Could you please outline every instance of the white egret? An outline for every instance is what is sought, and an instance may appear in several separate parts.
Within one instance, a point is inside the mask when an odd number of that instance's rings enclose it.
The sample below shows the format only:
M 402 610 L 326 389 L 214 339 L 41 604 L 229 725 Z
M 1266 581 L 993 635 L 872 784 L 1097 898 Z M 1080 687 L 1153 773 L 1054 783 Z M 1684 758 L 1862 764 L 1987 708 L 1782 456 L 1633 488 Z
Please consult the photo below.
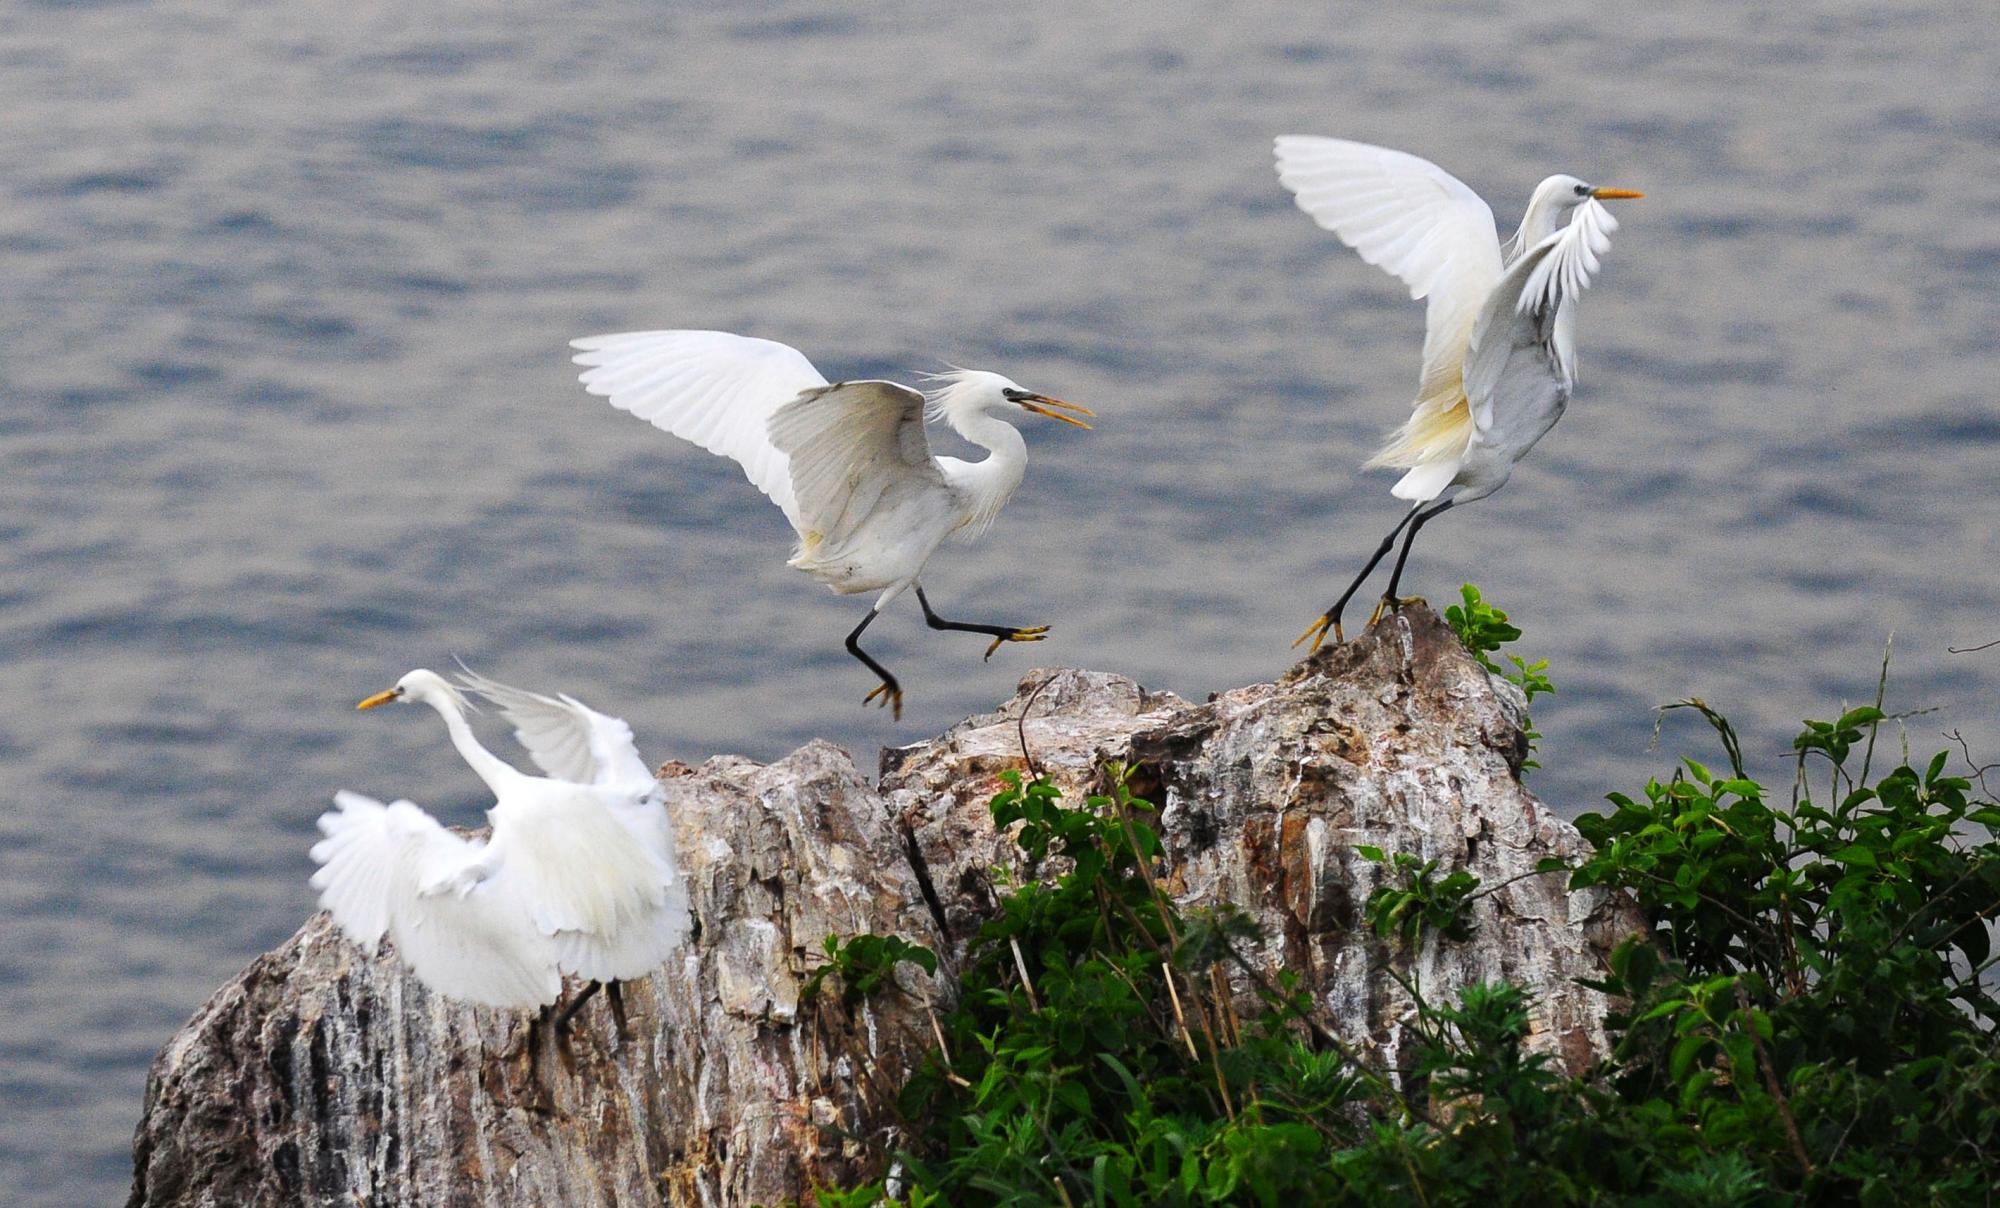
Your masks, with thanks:
M 548 1007 L 560 996 L 562 973 L 573 973 L 597 982 L 641 976 L 662 964 L 686 937 L 688 921 L 685 891 L 677 872 L 659 787 L 640 761 L 625 722 L 592 712 L 574 701 L 539 697 L 468 674 L 468 685 L 500 703 L 545 776 L 528 776 L 481 746 L 466 720 L 467 702 L 456 686 L 420 668 L 356 706 L 364 710 L 392 701 L 428 704 L 442 716 L 454 747 L 494 794 L 489 839 L 461 839 L 408 801 L 386 807 L 354 793 L 337 794 L 338 810 L 319 819 L 326 838 L 312 849 L 321 904 L 351 938 L 372 951 L 385 932 L 394 939 L 400 956 L 426 985 L 450 996 L 504 1008 Z
M 561 970 L 588 979 L 590 984 L 568 1006 L 558 1025 L 568 1022 L 599 987 L 608 987 L 615 1011 L 622 1015 L 618 983 L 651 973 L 685 942 L 691 918 L 685 883 L 678 870 L 673 835 L 660 784 L 639 753 L 627 721 L 597 712 L 565 693 L 554 697 L 514 688 L 461 667 L 460 680 L 467 689 L 494 704 L 514 727 L 514 736 L 550 780 L 595 788 L 603 804 L 655 863 L 662 895 L 638 923 L 603 937 L 572 931 L 556 932 Z
M 1284 136 L 1275 140 L 1279 178 L 1302 210 L 1363 257 L 1404 281 L 1415 299 L 1428 299 L 1422 373 L 1412 416 L 1365 465 L 1406 468 L 1391 493 L 1412 503 L 1351 585 L 1301 638 L 1316 650 L 1330 630 L 1339 641 L 1341 611 L 1407 527 L 1404 542 L 1382 602 L 1390 605 L 1418 528 L 1454 506 L 1485 498 L 1506 484 L 1513 467 L 1560 418 L 1575 384 L 1574 301 L 1589 285 L 1618 223 L 1599 201 L 1643 197 L 1636 191 L 1596 187 L 1569 175 L 1552 175 L 1536 186 L 1515 235 L 1501 244 L 1490 208 L 1469 187 L 1427 160 L 1390 149 L 1322 137 Z
M 1040 641 L 1048 628 L 946 621 L 933 610 L 918 579 L 927 561 L 948 535 L 969 539 L 984 531 L 1024 478 L 1026 441 L 998 415 L 1026 411 L 1088 428 L 1089 409 L 1025 390 L 997 373 L 957 370 L 935 376 L 940 386 L 928 394 L 881 379 L 829 383 L 799 351 L 781 343 L 715 331 L 673 330 L 602 335 L 572 341 L 586 390 L 678 437 L 739 462 L 749 480 L 782 509 L 799 538 L 789 563 L 840 594 L 880 592 L 869 613 L 846 637 L 845 648 L 881 680 L 863 703 L 880 699 L 899 719 L 903 695 L 896 677 L 859 646 L 860 635 L 887 604 L 913 587 L 930 628 L 988 634 L 987 658 L 1004 642 Z M 928 413 L 991 454 L 977 463 L 932 455 L 923 426 Z

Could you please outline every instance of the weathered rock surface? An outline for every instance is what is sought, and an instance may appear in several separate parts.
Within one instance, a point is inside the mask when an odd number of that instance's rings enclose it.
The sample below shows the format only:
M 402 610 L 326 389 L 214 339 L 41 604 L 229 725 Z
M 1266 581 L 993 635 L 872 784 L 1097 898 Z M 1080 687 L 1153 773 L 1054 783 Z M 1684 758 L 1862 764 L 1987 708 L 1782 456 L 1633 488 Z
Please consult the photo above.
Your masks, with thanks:
M 1019 865 L 985 810 L 1003 771 L 1033 762 L 1072 795 L 1101 787 L 1108 761 L 1133 764 L 1135 789 L 1161 807 L 1167 885 L 1188 903 L 1235 902 L 1264 926 L 1254 963 L 1299 974 L 1323 1026 L 1399 1065 L 1410 1001 L 1385 971 L 1392 966 L 1437 1001 L 1469 982 L 1506 977 L 1538 996 L 1535 1042 L 1575 1069 L 1602 1052 L 1604 999 L 1577 984 L 1639 920 L 1619 899 L 1565 893 L 1560 874 L 1534 874 L 1538 859 L 1582 851 L 1577 833 L 1521 788 L 1517 771 L 1525 752 L 1518 698 L 1478 667 L 1431 612 L 1415 608 L 1302 663 L 1278 683 L 1241 688 L 1198 706 L 1101 672 L 1031 672 L 1013 701 L 930 742 L 884 752 L 880 787 L 871 787 L 841 751 L 817 742 L 768 767 L 733 758 L 663 768 L 701 931 L 683 960 L 628 988 L 622 1033 L 601 1001 L 580 1014 L 569 1060 L 528 1058 L 525 1018 L 453 1004 L 426 992 L 387 955 L 369 961 L 319 917 L 216 994 L 155 1060 L 136 1144 L 133 1204 L 602 1205 L 775 1203 L 876 1171 L 898 1141 L 889 1099 L 932 1039 L 928 1005 L 951 998 L 950 965 L 992 906 L 991 869 Z M 1379 873 L 1352 850 L 1363 844 L 1435 858 L 1482 878 L 1474 939 L 1397 958 L 1363 928 L 1358 914 Z M 802 1008 L 799 995 L 828 935 L 901 934 L 947 958 L 936 979 L 903 970 L 900 989 L 847 1012 L 830 996 Z

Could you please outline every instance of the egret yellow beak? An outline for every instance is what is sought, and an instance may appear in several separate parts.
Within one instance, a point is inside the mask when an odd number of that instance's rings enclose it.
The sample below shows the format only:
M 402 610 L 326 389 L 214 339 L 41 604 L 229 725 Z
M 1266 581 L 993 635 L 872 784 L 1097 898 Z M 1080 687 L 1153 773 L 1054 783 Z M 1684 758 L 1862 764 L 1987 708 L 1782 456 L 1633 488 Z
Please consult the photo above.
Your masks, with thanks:
M 401 694 L 399 689 L 393 688 L 368 697 L 356 705 L 357 710 L 366 710 L 389 702 L 397 698 Z
M 1607 188 L 1597 188 L 1592 190 L 1591 196 L 1595 199 L 1600 200 L 1640 199 L 1646 197 L 1643 192 L 1625 189 Z
M 1031 412 L 1087 429 L 1091 428 L 1090 424 L 1062 412 L 1067 411 L 1095 418 L 1095 413 L 1085 407 L 1038 394 L 1032 394 L 1016 399 L 1019 405 Z

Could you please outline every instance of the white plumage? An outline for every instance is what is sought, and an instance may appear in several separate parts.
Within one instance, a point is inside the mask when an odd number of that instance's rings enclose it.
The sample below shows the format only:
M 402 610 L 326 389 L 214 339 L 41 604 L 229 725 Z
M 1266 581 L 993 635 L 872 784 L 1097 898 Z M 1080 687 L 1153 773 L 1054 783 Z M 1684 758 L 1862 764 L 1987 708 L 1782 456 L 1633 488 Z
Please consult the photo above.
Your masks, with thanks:
M 1502 244 L 1489 207 L 1470 188 L 1435 165 L 1404 152 L 1338 139 L 1286 135 L 1275 140 L 1280 181 L 1315 222 L 1407 285 L 1413 298 L 1427 299 L 1423 365 L 1411 416 L 1367 464 L 1407 470 L 1391 492 L 1413 504 L 1345 594 L 1300 638 L 1316 647 L 1330 630 L 1338 636 L 1341 610 L 1407 525 L 1408 533 L 1384 600 L 1392 598 L 1416 530 L 1442 510 L 1488 496 L 1505 484 L 1514 466 L 1560 418 L 1575 383 L 1574 300 L 1589 286 L 1618 223 L 1599 201 L 1642 196 L 1629 190 L 1597 188 L 1568 175 L 1549 176 L 1535 188 L 1516 234 Z
M 913 586 L 931 627 L 984 633 L 995 638 L 987 656 L 1003 641 L 1038 641 L 1047 629 L 949 622 L 933 613 L 918 581 L 924 565 L 947 536 L 973 537 L 985 529 L 1024 478 L 1027 446 L 1018 431 L 995 414 L 1024 410 L 1088 428 L 1071 414 L 1091 415 L 1087 409 L 1024 390 L 999 374 L 958 369 L 938 376 L 939 387 L 929 395 L 890 381 L 862 380 L 829 383 L 797 350 L 776 342 L 720 332 L 675 330 L 596 336 L 573 341 L 586 390 L 674 435 L 739 463 L 750 481 L 781 507 L 798 538 L 789 563 L 840 594 L 879 593 L 869 614 L 848 637 L 846 647 L 882 681 L 870 695 L 901 713 L 901 689 L 893 676 L 858 646 L 859 635 L 889 602 Z M 923 426 L 928 413 L 990 453 L 978 463 L 932 454 Z
M 348 937 L 373 956 L 385 935 L 393 941 L 398 955 L 428 987 L 450 997 L 497 1008 L 528 1009 L 553 1003 L 562 991 L 555 941 L 536 926 L 524 886 L 509 874 L 508 862 L 484 841 L 460 838 L 408 800 L 388 804 L 343 790 L 335 795 L 337 809 L 322 816 L 318 824 L 325 837 L 310 850 L 320 867 L 311 880 L 321 903 Z
M 497 703 L 546 777 L 525 775 L 486 751 L 472 734 L 460 691 L 429 670 L 404 675 L 395 688 L 361 702 L 363 709 L 393 700 L 431 705 L 444 719 L 453 744 L 495 795 L 490 836 L 482 841 L 458 837 L 406 800 L 386 807 L 357 794 L 342 793 L 319 824 L 327 837 L 313 848 L 320 902 L 346 934 L 372 952 L 385 933 L 420 980 L 444 994 L 487 1005 L 520 1009 L 549 1005 L 559 996 L 564 972 L 603 982 L 642 976 L 661 965 L 687 936 L 688 908 L 659 787 L 638 755 L 628 725 L 567 698 L 543 698 L 466 672 L 466 685 Z
M 604 812 L 579 811 L 597 831 L 593 844 L 580 834 L 566 838 L 592 876 L 610 880 L 618 868 L 629 881 L 627 904 L 639 907 L 609 929 L 559 929 L 556 934 L 563 972 L 606 983 L 640 977 L 660 966 L 687 939 L 690 917 L 685 883 L 679 872 L 661 786 L 638 753 L 628 722 L 597 712 L 567 694 L 551 697 L 504 685 L 466 669 L 459 676 L 467 689 L 493 703 L 514 727 L 514 735 L 551 782 L 589 787 L 589 796 Z M 623 833 L 599 825 L 607 815 Z M 604 854 L 614 848 L 624 857 L 622 863 Z

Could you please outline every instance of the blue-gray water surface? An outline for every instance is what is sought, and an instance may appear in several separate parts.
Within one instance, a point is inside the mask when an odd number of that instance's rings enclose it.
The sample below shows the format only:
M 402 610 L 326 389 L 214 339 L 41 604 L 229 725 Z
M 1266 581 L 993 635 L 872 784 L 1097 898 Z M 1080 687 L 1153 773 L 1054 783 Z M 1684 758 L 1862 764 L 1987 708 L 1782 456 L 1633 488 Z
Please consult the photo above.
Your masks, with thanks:
M 565 690 L 630 719 L 650 757 L 775 756 L 822 734 L 862 762 L 998 701 L 1037 662 L 1109 668 L 1192 697 L 1281 673 L 1290 644 L 1399 514 L 1386 476 L 1356 469 L 1412 394 L 1422 309 L 1295 210 L 1269 164 L 1275 133 L 1333 133 L 1419 151 L 1492 198 L 1503 224 L 1548 171 L 1641 190 L 1579 320 L 1582 384 L 1568 416 L 1499 495 L 1427 529 L 1407 582 L 1440 602 L 1469 578 L 1514 614 L 1560 691 L 1537 703 L 1543 795 L 1572 814 L 1710 744 L 1682 719 L 1650 750 L 1656 704 L 1697 693 L 1734 715 L 1761 770 L 1776 776 L 1798 720 L 1872 697 L 1884 637 L 1897 634 L 1889 697 L 1925 754 L 1952 728 L 1993 756 L 2000 655 L 1946 652 L 2000 635 L 2000 534 L 1990 493 L 2000 452 L 2000 223 L 1996 13 L 1981 0 L 1795 5 L 1571 3 L 1237 4 L 283 5 L 20 2 L 0 13 L 0 264 L 0 910 L 0 1202 L 50 1206 L 118 1198 L 148 1059 L 210 991 L 306 918 L 312 822 L 337 787 L 414 797 L 454 823 L 478 823 L 481 793 L 427 712 L 351 708 L 410 668 L 452 658 L 519 685 Z M 839 647 L 866 601 L 834 598 L 783 565 L 790 533 L 737 471 L 583 395 L 563 344 L 580 333 L 658 326 L 718 327 L 792 342 L 835 378 L 981 365 L 1101 413 L 1095 432 L 1035 424 L 1027 483 L 982 545 L 946 548 L 925 579 L 946 615 L 1055 625 L 1051 641 L 979 661 L 981 638 L 929 633 L 906 601 L 870 632 L 910 693 L 901 725 L 859 703 L 871 680 Z

